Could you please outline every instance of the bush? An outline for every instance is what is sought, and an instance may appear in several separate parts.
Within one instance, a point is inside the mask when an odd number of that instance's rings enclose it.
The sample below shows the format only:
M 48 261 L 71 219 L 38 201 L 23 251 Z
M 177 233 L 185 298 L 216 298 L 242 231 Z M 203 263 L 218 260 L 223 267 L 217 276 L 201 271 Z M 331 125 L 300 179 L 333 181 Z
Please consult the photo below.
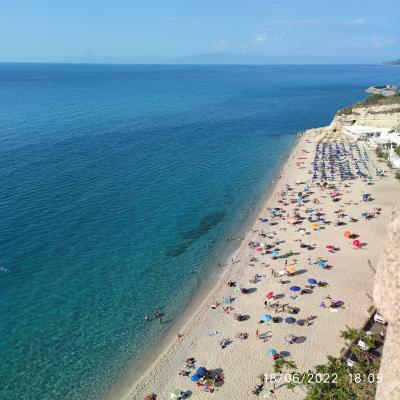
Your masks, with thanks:
M 353 111 L 353 107 L 351 106 L 347 107 L 346 107 L 340 110 L 339 113 L 341 115 L 351 115 Z
M 399 180 L 400 180 L 400 172 L 396 172 L 395 174 L 395 178 Z
M 400 146 L 397 146 L 394 150 L 394 151 L 396 154 L 397 155 L 400 157 Z
M 378 158 L 383 158 L 381 159 L 387 160 L 388 158 L 388 154 L 384 152 L 383 152 L 381 148 L 377 147 L 375 150 L 375 152 Z

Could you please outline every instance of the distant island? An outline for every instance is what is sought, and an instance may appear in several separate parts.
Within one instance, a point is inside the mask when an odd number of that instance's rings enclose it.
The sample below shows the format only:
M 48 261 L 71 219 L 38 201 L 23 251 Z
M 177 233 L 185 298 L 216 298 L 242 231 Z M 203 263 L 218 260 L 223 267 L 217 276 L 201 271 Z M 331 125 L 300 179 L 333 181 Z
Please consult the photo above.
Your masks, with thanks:
M 396 60 L 388 61 L 383 62 L 384 65 L 400 65 L 400 59 Z

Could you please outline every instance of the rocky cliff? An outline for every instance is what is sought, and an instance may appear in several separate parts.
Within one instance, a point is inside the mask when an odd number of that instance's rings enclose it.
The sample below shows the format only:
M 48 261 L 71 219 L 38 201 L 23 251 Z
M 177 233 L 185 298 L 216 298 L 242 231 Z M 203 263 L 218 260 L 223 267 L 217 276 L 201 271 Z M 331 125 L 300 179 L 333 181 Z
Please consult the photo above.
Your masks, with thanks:
M 380 372 L 383 377 L 383 382 L 379 384 L 376 396 L 377 400 L 400 400 L 400 294 L 400 203 L 393 212 L 388 234 L 386 238 L 386 246 L 378 265 L 375 283 L 374 294 L 374 299 L 379 311 L 389 323 L 384 348 Z
M 334 130 L 340 131 L 343 126 L 356 124 L 359 125 L 380 127 L 389 128 L 395 128 L 400 132 L 400 94 L 390 97 L 375 95 L 369 97 L 365 100 L 352 106 L 341 109 L 336 115 L 331 123 L 330 128 Z

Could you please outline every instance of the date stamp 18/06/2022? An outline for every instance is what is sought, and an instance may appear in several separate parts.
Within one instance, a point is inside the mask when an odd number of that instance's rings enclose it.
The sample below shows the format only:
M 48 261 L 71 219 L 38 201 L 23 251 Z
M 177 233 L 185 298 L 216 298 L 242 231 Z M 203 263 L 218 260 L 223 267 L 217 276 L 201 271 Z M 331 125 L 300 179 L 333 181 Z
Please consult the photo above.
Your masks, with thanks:
M 334 373 L 330 374 L 326 373 L 310 373 L 312 372 L 302 374 L 298 373 L 270 374 L 265 374 L 265 378 L 267 382 L 281 384 L 279 383 L 292 384 L 301 384 L 306 383 L 310 384 L 321 383 L 329 383 L 333 384 L 337 383 L 338 375 Z M 367 375 L 358 373 L 351 374 L 350 372 L 349 377 L 350 383 L 362 383 L 366 382 L 373 383 L 375 382 L 380 383 L 384 380 L 382 374 L 371 374 L 373 373 Z

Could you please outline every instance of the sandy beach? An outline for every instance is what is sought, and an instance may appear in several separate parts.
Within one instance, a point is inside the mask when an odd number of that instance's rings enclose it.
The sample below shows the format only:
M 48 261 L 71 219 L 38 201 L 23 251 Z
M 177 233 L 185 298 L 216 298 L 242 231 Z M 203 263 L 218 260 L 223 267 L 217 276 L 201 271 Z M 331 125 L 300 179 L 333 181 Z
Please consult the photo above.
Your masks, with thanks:
M 273 357 L 267 354 L 267 349 L 275 349 L 280 355 L 296 362 L 300 372 L 326 361 L 327 354 L 338 356 L 345 345 L 339 333 L 347 327 L 361 327 L 368 317 L 367 309 L 372 305 L 373 271 L 383 246 L 387 227 L 393 208 L 400 196 L 400 186 L 390 169 L 382 179 L 375 174 L 374 166 L 387 170 L 387 166 L 379 163 L 373 151 L 360 144 L 361 152 L 371 172 L 372 179 L 369 185 L 365 178 L 346 180 L 327 180 L 333 187 L 322 187 L 323 179 L 312 179 L 312 166 L 317 142 L 341 146 L 343 140 L 347 147 L 349 142 L 342 136 L 324 136 L 325 129 L 313 129 L 305 132 L 301 135 L 283 169 L 274 190 L 263 207 L 250 232 L 242 242 L 235 259 L 203 302 L 180 329 L 181 338 L 175 337 L 155 361 L 133 385 L 125 400 L 144 399 L 147 394 L 155 393 L 158 399 L 168 399 L 171 389 L 191 393 L 190 399 L 214 399 L 229 400 L 255 398 L 251 391 L 258 382 L 258 374 L 273 374 Z M 199 366 L 223 375 L 223 381 L 216 384 L 213 392 L 201 390 L 190 378 Z M 292 391 L 278 384 L 274 399 L 304 399 L 304 393 L 299 387 Z M 188 376 L 180 375 L 190 357 L 196 360 Z M 278 320 L 259 323 L 263 315 L 269 315 Z M 292 345 L 285 338 L 289 333 L 298 338 Z M 266 396 L 273 384 L 267 383 L 260 397 Z M 361 201 L 362 193 L 369 193 L 372 201 Z M 244 320 L 239 321 L 232 317 L 234 313 L 242 315 Z M 331 307 L 320 306 L 327 299 L 333 303 Z M 313 279 L 324 284 L 309 284 L 308 279 Z M 265 305 L 269 291 L 274 297 Z M 355 237 L 347 238 L 344 231 L 349 231 Z M 294 318 L 293 324 L 285 322 L 288 317 Z M 303 192 L 303 198 L 298 199 L 298 192 Z M 285 271 L 286 275 L 279 276 L 279 271 Z M 220 346 L 224 338 L 226 346 Z

